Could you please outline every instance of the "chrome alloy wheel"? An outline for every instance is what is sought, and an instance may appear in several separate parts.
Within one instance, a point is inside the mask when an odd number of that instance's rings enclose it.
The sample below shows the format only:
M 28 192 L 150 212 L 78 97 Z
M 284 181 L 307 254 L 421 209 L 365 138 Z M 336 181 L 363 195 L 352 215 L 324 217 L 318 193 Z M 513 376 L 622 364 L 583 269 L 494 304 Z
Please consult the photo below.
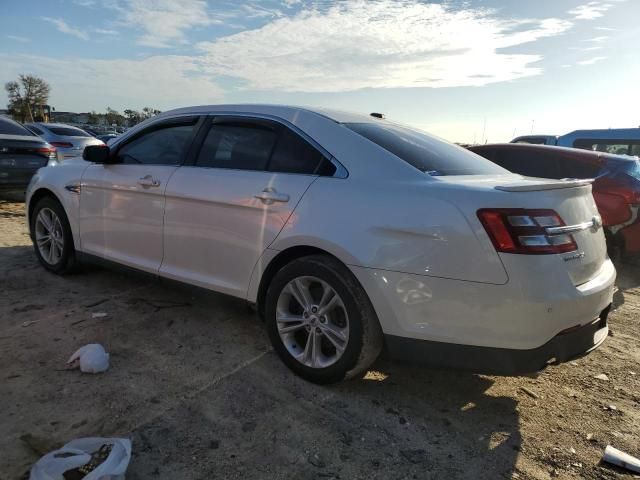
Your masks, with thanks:
M 279 296 L 276 309 L 276 322 L 279 335 L 287 351 L 299 362 L 306 366 L 314 368 L 325 368 L 338 361 L 346 349 L 349 338 L 349 324 L 347 312 L 343 302 L 339 295 L 328 283 L 313 276 L 301 276 L 292 280 L 284 287 Z
M 64 236 L 62 224 L 59 218 L 55 212 L 48 208 L 42 208 L 37 215 L 35 222 L 35 238 L 37 246 L 41 256 L 48 264 L 53 265 L 57 264 L 60 260 L 62 256 L 64 247 Z

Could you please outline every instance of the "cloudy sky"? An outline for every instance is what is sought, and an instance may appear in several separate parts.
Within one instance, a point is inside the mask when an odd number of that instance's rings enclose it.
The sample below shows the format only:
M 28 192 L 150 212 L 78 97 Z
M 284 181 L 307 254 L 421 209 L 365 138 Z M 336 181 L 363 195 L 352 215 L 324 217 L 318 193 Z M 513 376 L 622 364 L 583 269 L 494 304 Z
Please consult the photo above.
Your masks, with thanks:
M 52 86 L 51 104 L 61 112 L 152 107 L 164 110 L 194 104 L 252 102 L 323 106 L 363 112 L 383 112 L 390 118 L 422 128 L 455 142 L 507 141 L 515 135 L 534 133 L 562 134 L 578 128 L 640 126 L 640 0 L 431 0 L 91 0 L 0 0 L 0 81 L 4 83 L 24 72 L 44 77 Z M 0 109 L 7 103 L 4 90 L 0 94 Z

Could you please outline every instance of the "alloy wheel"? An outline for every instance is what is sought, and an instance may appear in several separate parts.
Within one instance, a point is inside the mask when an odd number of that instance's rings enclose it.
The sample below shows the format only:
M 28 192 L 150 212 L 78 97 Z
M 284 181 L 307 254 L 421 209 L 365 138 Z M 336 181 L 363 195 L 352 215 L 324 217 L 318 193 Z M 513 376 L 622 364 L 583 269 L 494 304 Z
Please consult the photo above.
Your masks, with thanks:
M 293 279 L 283 288 L 279 296 L 276 309 L 276 322 L 279 335 L 287 351 L 299 362 L 311 368 L 324 368 L 334 364 L 341 358 L 347 346 L 349 338 L 349 319 L 344 303 L 338 294 L 327 282 L 312 276 L 302 276 Z
M 35 238 L 38 250 L 41 256 L 48 264 L 53 265 L 57 264 L 62 257 L 64 246 L 64 236 L 62 224 L 57 214 L 52 210 L 48 208 L 42 208 L 37 215 L 35 223 Z

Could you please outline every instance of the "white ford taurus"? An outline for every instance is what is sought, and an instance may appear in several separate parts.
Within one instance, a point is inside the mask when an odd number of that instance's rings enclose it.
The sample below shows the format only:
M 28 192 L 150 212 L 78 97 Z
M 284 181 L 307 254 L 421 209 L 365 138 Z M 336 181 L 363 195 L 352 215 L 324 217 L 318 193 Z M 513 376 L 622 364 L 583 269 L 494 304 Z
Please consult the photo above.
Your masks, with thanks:
M 34 177 L 27 192 L 29 226 L 37 256 L 46 270 L 65 274 L 81 257 L 98 258 L 245 299 L 257 305 L 277 354 L 293 371 L 314 382 L 327 383 L 355 376 L 370 366 L 384 347 L 392 358 L 506 374 L 529 372 L 582 355 L 600 345 L 608 335 L 607 318 L 616 272 L 607 256 L 601 222 L 587 181 L 559 181 L 525 178 L 508 172 L 477 155 L 423 133 L 379 118 L 339 112 L 266 105 L 225 105 L 188 108 L 167 112 L 136 126 L 109 146 L 87 147 L 84 158 L 41 169 Z

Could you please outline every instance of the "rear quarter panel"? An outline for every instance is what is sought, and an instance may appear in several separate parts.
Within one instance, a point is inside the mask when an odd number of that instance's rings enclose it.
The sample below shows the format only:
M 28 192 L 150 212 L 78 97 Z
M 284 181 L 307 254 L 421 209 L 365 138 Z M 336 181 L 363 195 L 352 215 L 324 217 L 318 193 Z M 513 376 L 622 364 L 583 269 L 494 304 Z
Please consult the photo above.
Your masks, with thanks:
M 319 178 L 309 189 L 271 248 L 280 250 L 299 245 L 315 246 L 330 252 L 349 265 L 444 278 L 496 284 L 505 284 L 508 278 L 500 260 L 489 240 L 479 239 L 460 210 L 451 202 L 438 196 L 438 189 L 430 189 L 429 180 L 367 180 Z

